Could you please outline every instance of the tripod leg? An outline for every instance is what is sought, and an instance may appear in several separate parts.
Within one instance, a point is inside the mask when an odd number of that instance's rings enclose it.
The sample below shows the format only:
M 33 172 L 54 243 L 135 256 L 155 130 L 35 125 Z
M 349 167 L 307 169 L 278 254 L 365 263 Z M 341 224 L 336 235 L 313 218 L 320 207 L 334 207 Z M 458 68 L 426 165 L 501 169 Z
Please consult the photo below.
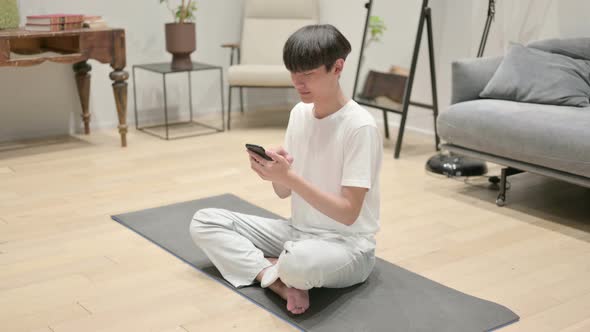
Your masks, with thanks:
M 437 86 L 435 65 L 434 48 L 432 26 L 432 22 L 431 9 L 427 7 L 426 15 L 427 33 L 428 37 L 430 66 L 431 82 L 432 97 L 433 107 L 434 129 L 435 139 L 435 148 L 438 152 L 440 140 L 437 131 L 437 126 L 436 122 L 438 115 L 438 105 Z
M 481 57 L 483 56 L 489 33 L 491 24 L 493 20 L 495 13 L 495 0 L 489 0 L 488 13 L 488 14 L 484 28 L 481 41 L 480 40 L 480 45 L 478 50 L 477 57 Z
M 402 112 L 399 130 L 395 148 L 394 157 L 395 159 L 399 158 L 407 116 L 415 74 L 422 36 L 426 13 L 426 9 L 428 4 L 428 0 L 423 0 L 422 10 L 419 21 L 415 44 L 409 76 L 407 81 L 404 95 Z
M 387 111 L 384 110 L 382 111 L 383 113 L 384 128 L 385 132 L 385 138 L 389 138 L 389 131 L 388 120 Z

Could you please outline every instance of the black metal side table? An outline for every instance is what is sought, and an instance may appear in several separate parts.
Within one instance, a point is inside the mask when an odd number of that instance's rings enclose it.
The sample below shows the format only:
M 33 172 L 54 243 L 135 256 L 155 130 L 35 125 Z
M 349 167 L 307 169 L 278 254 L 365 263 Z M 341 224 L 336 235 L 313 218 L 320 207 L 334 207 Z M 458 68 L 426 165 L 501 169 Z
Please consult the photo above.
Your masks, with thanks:
M 156 63 L 136 65 L 132 65 L 134 92 L 134 104 L 136 129 L 167 140 L 181 138 L 196 136 L 224 131 L 224 116 L 223 71 L 223 67 L 197 62 L 193 62 L 193 69 L 183 70 L 176 70 L 171 68 L 171 63 Z M 221 115 L 221 124 L 220 128 L 199 122 L 194 120 L 193 116 L 192 93 L 192 84 L 191 73 L 194 71 L 205 71 L 207 70 L 219 70 L 220 77 Z M 136 85 L 136 68 L 145 70 L 150 72 L 157 73 L 162 75 L 162 81 L 164 101 L 164 116 L 165 122 L 164 124 L 141 127 L 139 124 L 138 117 Z M 188 78 L 190 120 L 171 123 L 169 124 L 166 82 L 166 74 L 186 73 Z M 210 129 L 191 134 L 187 134 L 173 137 L 170 136 L 170 128 L 175 126 L 190 127 L 197 127 L 200 129 Z M 158 129 L 161 129 L 163 126 L 165 130 L 165 135 L 158 134 Z

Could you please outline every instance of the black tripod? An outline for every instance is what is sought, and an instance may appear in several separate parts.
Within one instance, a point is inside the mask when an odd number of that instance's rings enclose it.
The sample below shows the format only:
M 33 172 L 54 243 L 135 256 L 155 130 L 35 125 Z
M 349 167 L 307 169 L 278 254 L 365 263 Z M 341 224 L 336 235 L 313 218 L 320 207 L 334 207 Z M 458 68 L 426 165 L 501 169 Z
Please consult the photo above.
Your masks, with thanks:
M 395 109 L 372 103 L 362 99 L 357 99 L 356 93 L 364 51 L 364 48 L 373 0 L 369 0 L 365 5 L 367 9 L 367 14 L 365 24 L 365 28 L 362 41 L 359 60 L 354 87 L 354 98 L 359 104 L 383 110 L 383 115 L 385 131 L 385 137 L 389 139 L 388 117 L 387 119 L 388 112 L 395 113 L 401 115 L 401 119 L 395 148 L 394 157 L 399 159 L 408 112 L 409 105 L 433 110 L 435 135 L 435 147 L 438 151 L 439 139 L 436 128 L 436 119 L 438 115 L 438 106 L 436 82 L 433 39 L 431 10 L 429 6 L 429 0 L 423 0 L 412 58 L 411 66 L 404 92 L 402 109 Z M 416 70 L 421 41 L 425 23 L 427 29 L 432 95 L 433 105 L 410 101 Z
M 414 49 L 412 59 L 409 77 L 407 83 L 403 100 L 403 106 L 401 114 L 402 115 L 395 149 L 394 158 L 399 158 L 408 111 L 410 104 L 424 108 L 433 109 L 434 125 L 435 147 L 438 152 L 440 140 L 437 133 L 436 120 L 438 116 L 438 103 L 436 81 L 433 38 L 431 9 L 429 6 L 429 0 L 423 0 Z M 411 102 L 411 96 L 420 48 L 424 25 L 426 22 L 427 32 L 430 70 L 432 95 L 432 105 Z

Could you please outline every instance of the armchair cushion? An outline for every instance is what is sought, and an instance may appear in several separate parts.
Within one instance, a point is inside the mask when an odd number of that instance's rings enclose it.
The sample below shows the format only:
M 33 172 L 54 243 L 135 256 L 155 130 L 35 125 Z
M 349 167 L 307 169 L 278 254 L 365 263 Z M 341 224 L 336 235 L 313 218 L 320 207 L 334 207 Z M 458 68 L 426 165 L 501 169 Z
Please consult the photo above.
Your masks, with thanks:
M 228 81 L 230 86 L 249 86 L 282 87 L 291 87 L 292 83 L 289 71 L 285 67 L 284 65 L 235 65 L 228 68 Z
M 282 52 L 284 44 L 290 35 L 298 29 L 306 25 L 318 23 L 319 4 L 317 0 L 271 0 L 247 0 L 245 3 L 241 42 L 241 63 L 251 65 L 283 65 Z

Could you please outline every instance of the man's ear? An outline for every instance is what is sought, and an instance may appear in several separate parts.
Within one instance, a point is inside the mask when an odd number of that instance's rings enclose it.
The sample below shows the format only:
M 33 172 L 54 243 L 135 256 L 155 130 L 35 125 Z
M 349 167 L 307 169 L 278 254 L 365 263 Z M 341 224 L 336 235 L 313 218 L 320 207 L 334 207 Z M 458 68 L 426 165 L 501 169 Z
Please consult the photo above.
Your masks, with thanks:
M 334 72 L 336 74 L 341 74 L 342 70 L 343 72 L 344 63 L 344 59 L 340 59 L 342 58 L 336 60 L 333 66 Z

